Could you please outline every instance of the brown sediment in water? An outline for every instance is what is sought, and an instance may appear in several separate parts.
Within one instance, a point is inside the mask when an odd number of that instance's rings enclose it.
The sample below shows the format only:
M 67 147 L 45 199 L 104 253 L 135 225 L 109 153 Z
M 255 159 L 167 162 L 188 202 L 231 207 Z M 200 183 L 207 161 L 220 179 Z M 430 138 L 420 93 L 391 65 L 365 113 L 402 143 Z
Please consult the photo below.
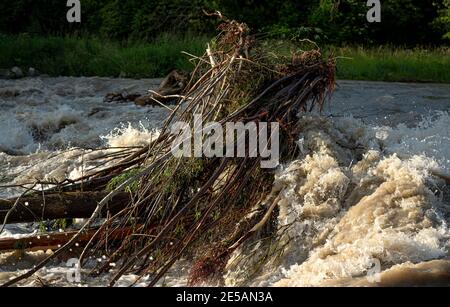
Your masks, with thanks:
M 447 261 L 450 235 L 447 226 L 450 211 L 442 194 L 446 184 L 441 178 L 431 176 L 429 170 L 435 166 L 435 162 L 421 155 L 400 158 L 380 150 L 383 144 L 368 145 L 376 138 L 355 121 L 351 124 L 343 122 L 312 118 L 303 118 L 305 125 L 304 132 L 301 136 L 304 156 L 292 162 L 277 174 L 273 189 L 281 192 L 278 221 L 281 236 L 278 245 L 284 244 L 281 257 L 274 257 L 252 276 L 248 272 L 249 267 L 257 266 L 267 250 L 263 243 L 254 248 L 242 249 L 234 254 L 228 265 L 225 280 L 226 285 L 325 286 L 388 286 L 412 284 L 445 284 L 448 280 L 449 265 Z M 382 275 L 381 283 L 364 283 L 374 272 Z M 249 258 L 245 266 L 234 265 L 235 260 Z
M 367 278 L 368 277 L 339 279 L 322 283 L 321 286 L 340 286 L 363 287 L 423 287 L 450 286 L 450 260 L 434 260 L 417 264 L 407 263 L 397 265 L 379 274 L 379 278 L 378 281 L 374 281 Z

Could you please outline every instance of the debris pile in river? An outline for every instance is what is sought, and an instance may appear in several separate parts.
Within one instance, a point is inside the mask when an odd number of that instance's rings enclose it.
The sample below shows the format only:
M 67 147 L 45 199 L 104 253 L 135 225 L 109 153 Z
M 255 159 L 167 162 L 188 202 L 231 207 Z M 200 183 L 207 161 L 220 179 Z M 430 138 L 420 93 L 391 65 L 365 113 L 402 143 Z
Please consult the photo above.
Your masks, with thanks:
M 111 102 L 120 103 L 133 102 L 139 106 L 161 106 L 166 107 L 167 104 L 176 104 L 178 95 L 181 94 L 186 87 L 190 79 L 190 75 L 189 72 L 178 70 L 173 70 L 162 80 L 160 85 L 156 91 L 150 90 L 148 94 L 130 93 L 124 89 L 124 91 L 108 93 L 104 98 L 104 102 Z
M 273 171 L 261 167 L 262 158 L 253 156 L 248 149 L 241 157 L 175 157 L 170 150 L 177 136 L 170 132 L 173 123 L 181 121 L 195 127 L 195 115 L 201 115 L 203 122 L 244 123 L 277 122 L 280 128 L 280 152 L 281 162 L 291 159 L 298 152 L 295 142 L 298 131 L 298 113 L 312 110 L 316 106 L 321 108 L 326 98 L 334 88 L 335 61 L 332 57 L 324 59 L 319 50 L 294 53 L 289 57 L 277 55 L 253 36 L 245 24 L 223 19 L 218 37 L 209 45 L 204 56 L 191 58 L 196 65 L 182 93 L 168 96 L 177 102 L 162 129 L 159 137 L 146 148 L 116 153 L 108 158 L 116 161 L 113 165 L 97 171 L 75 181 L 66 181 L 40 195 L 60 195 L 62 201 L 66 192 L 91 193 L 98 202 L 89 219 L 77 234 L 68 238 L 67 242 L 52 255 L 27 273 L 6 284 L 10 285 L 30 276 L 48 263 L 51 259 L 77 243 L 79 238 L 88 233 L 92 235 L 80 256 L 83 263 L 90 256 L 105 255 L 107 260 L 102 262 L 91 273 L 100 274 L 111 271 L 110 263 L 118 264 L 111 281 L 112 286 L 124 273 L 133 272 L 140 276 L 149 276 L 149 286 L 154 285 L 180 257 L 192 259 L 194 263 L 190 283 L 195 284 L 220 272 L 232 252 L 256 234 L 264 233 L 267 238 L 275 234 L 273 214 L 276 210 L 277 194 L 272 192 Z M 102 215 L 108 219 L 99 227 L 92 229 L 92 223 Z M 120 229 L 126 229 L 121 240 L 110 240 Z M 24 206 L 19 198 L 14 206 Z M 113 202 L 118 199 L 122 202 L 118 206 Z M 126 193 L 127 201 L 122 200 Z

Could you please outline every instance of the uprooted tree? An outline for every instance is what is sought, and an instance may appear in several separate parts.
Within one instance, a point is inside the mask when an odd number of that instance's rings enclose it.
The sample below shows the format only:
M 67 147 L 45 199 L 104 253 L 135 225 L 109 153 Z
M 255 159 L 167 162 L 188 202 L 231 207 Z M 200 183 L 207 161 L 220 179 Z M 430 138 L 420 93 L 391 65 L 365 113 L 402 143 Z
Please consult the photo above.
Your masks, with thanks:
M 110 263 L 116 263 L 117 267 L 111 279 L 111 286 L 124 274 L 132 272 L 140 276 L 149 276 L 149 286 L 155 285 L 177 260 L 183 258 L 191 259 L 193 263 L 190 282 L 194 284 L 211 277 L 223 269 L 231 253 L 257 233 L 264 232 L 266 236 L 275 235 L 276 227 L 274 217 L 278 196 L 272 191 L 273 171 L 260 168 L 261 157 L 255 158 L 246 153 L 245 157 L 177 158 L 172 155 L 171 146 L 177 136 L 170 133 L 170 127 L 177 120 L 193 124 L 193 114 L 201 114 L 204 122 L 215 121 L 223 125 L 227 122 L 278 122 L 280 127 L 280 155 L 283 162 L 295 157 L 297 150 L 295 143 L 296 136 L 299 132 L 298 113 L 310 111 L 316 106 L 320 108 L 334 88 L 335 62 L 333 57 L 324 59 L 318 49 L 293 53 L 289 56 L 280 56 L 249 33 L 248 27 L 244 24 L 224 19 L 218 37 L 211 42 L 203 56 L 191 58 L 197 64 L 184 91 L 176 97 L 177 103 L 161 130 L 160 136 L 147 147 L 133 152 L 117 160 L 115 165 L 88 175 L 75 182 L 67 182 L 48 194 L 72 191 L 83 182 L 90 183 L 84 185 L 84 193 L 97 190 L 96 181 L 104 185 L 105 179 L 120 175 L 124 179 L 109 192 L 102 195 L 85 225 L 51 256 L 24 275 L 10 281 L 5 286 L 11 285 L 35 273 L 53 258 L 76 243 L 80 237 L 89 232 L 90 236 L 80 257 L 83 264 L 89 256 L 106 255 L 108 260 L 99 264 L 93 269 L 92 274 L 101 274 L 110 271 Z M 93 231 L 92 224 L 117 198 L 123 202 L 119 209 L 106 215 L 107 219 Z M 127 229 L 119 240 L 108 240 L 108 236 L 113 236 L 119 229 Z M 124 191 L 130 194 L 124 202 Z

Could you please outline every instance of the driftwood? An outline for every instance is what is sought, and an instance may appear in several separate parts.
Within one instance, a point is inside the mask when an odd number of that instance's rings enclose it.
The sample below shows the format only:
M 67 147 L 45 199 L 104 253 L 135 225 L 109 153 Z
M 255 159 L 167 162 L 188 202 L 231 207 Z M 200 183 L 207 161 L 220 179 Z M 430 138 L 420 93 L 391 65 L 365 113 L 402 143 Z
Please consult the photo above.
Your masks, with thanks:
M 130 185 L 137 184 L 132 201 L 124 202 L 127 206 L 117 214 L 109 217 L 89 240 L 80 256 L 81 261 L 104 250 L 114 251 L 105 262 L 122 263 L 110 281 L 111 286 L 125 273 L 134 272 L 140 276 L 149 275 L 149 286 L 155 285 L 178 259 L 184 256 L 194 259 L 194 267 L 200 268 L 190 281 L 202 281 L 220 272 L 222 266 L 209 265 L 225 261 L 234 250 L 270 224 L 276 204 L 264 201 L 271 192 L 274 178 L 273 171 L 261 168 L 262 157 L 253 157 L 246 151 L 243 157 L 226 157 L 178 158 L 172 155 L 171 148 L 177 136 L 168 132 L 175 121 L 182 121 L 193 127 L 196 122 L 195 115 L 201 115 L 203 122 L 215 122 L 223 126 L 227 123 L 278 123 L 281 128 L 279 132 L 281 162 L 295 156 L 297 151 L 295 142 L 298 113 L 302 111 L 306 112 L 316 107 L 321 108 L 334 87 L 335 61 L 333 57 L 325 59 L 318 50 L 295 53 L 288 57 L 278 56 L 272 57 L 272 50 L 249 34 L 249 28 L 244 24 L 226 20 L 219 28 L 221 32 L 204 56 L 192 58 L 197 64 L 185 88 L 180 94 L 153 92 L 156 102 L 165 105 L 159 98 L 175 99 L 176 104 L 161 130 L 160 136 L 147 147 L 121 160 L 113 166 L 82 179 L 88 180 L 111 175 L 119 175 L 126 170 L 139 167 L 138 172 L 130 177 L 101 199 L 90 217 L 80 230 L 51 255 L 24 274 L 7 282 L 2 286 L 9 286 L 31 276 L 55 258 L 74 246 L 85 233 L 91 229 L 93 221 L 101 215 L 105 207 L 118 202 L 114 199 Z M 117 245 L 108 240 L 97 240 L 100 233 L 109 238 L 116 228 L 136 227 Z M 240 223 L 243 218 L 250 215 L 256 207 L 260 212 L 247 222 Z M 272 228 L 266 235 L 273 237 L 278 235 Z M 101 272 L 103 264 L 98 264 L 97 270 Z M 258 134 L 257 139 L 268 137 Z M 207 137 L 203 132 L 202 141 Z M 270 146 L 276 145 L 269 140 Z
M 72 232 L 54 233 L 46 233 L 38 235 L 35 235 L 18 239 L 16 238 L 4 238 L 0 239 L 0 252 L 18 250 L 29 251 L 40 250 L 57 249 L 66 243 L 76 235 L 77 235 L 78 231 L 70 231 Z M 123 228 L 110 232 L 108 235 L 108 241 L 111 242 L 119 241 L 132 233 L 131 228 Z M 87 244 L 94 235 L 97 230 L 89 230 L 82 234 L 77 239 L 77 246 L 81 247 Z
M 180 94 L 184 90 L 187 85 L 189 81 L 189 73 L 184 71 L 176 70 L 167 75 L 161 83 L 159 87 L 155 92 L 135 98 L 134 100 L 135 104 L 140 106 L 151 105 L 158 105 L 161 103 L 166 104 L 172 101 L 176 102 L 176 100 L 171 96 Z
M 109 93 L 104 97 L 104 102 L 110 102 L 123 103 L 131 101 L 133 101 L 142 95 L 135 93 L 133 93 L 129 94 L 128 92 L 124 91 L 123 92 L 119 92 Z
M 176 102 L 176 95 L 180 94 L 186 87 L 190 79 L 190 73 L 182 70 L 173 70 L 164 78 L 156 91 L 150 91 L 150 93 L 142 95 L 138 93 L 128 93 L 127 91 L 108 93 L 104 98 L 104 102 L 111 102 L 120 103 L 133 102 L 139 106 L 143 106 L 152 105 L 159 106 Z
M 450 174 L 446 174 L 439 170 L 431 170 L 431 174 L 439 178 L 440 178 L 445 181 L 448 186 L 450 186 Z
M 55 193 L 43 195 L 36 193 L 22 197 L 17 205 L 13 208 L 16 200 L 0 200 L 0 224 L 36 222 L 44 220 L 51 220 L 67 218 L 89 218 L 92 214 L 100 201 L 109 193 L 105 192 L 64 192 L 62 193 Z M 124 208 L 130 201 L 130 193 L 122 192 L 115 196 L 109 204 L 109 206 L 104 208 L 101 213 L 101 217 L 106 217 L 107 212 L 115 214 Z

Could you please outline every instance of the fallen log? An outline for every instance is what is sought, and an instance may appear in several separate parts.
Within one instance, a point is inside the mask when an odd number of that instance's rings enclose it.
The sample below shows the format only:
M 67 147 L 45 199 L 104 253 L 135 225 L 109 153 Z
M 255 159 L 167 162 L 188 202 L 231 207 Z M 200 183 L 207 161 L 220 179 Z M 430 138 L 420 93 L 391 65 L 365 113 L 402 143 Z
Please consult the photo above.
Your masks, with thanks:
M 433 169 L 431 170 L 431 174 L 435 176 L 440 178 L 446 182 L 446 184 L 450 186 L 450 174 L 446 174 L 439 170 Z
M 314 50 L 293 52 L 290 57 L 277 56 L 275 51 L 265 44 L 260 44 L 245 24 L 234 21 L 225 20 L 213 48 L 209 48 L 203 57 L 192 57 L 197 64 L 185 89 L 174 96 L 160 91 L 152 92 L 155 103 L 165 106 L 159 99 L 161 95 L 173 96 L 176 104 L 165 122 L 160 135 L 150 146 L 150 150 L 139 155 L 135 153 L 97 175 L 124 174 L 127 169 L 139 167 L 138 173 L 129 177 L 101 201 L 92 215 L 79 232 L 52 254 L 24 274 L 8 281 L 3 286 L 10 286 L 31 276 L 78 243 L 79 238 L 99 215 L 103 207 L 110 203 L 111 197 L 139 180 L 134 200 L 129 203 L 124 214 L 111 217 L 103 223 L 102 227 L 113 225 L 109 233 L 117 228 L 130 226 L 145 225 L 142 229 L 126 236 L 118 249 L 116 244 L 110 245 L 110 240 L 97 240 L 97 236 L 92 237 L 79 258 L 86 259 L 108 250 L 114 251 L 104 262 L 122 263 L 110 281 L 112 287 L 124 273 L 132 272 L 141 276 L 149 274 L 149 285 L 155 285 L 179 258 L 185 257 L 200 258 L 204 255 L 225 255 L 216 260 L 214 256 L 209 263 L 216 264 L 227 257 L 236 249 L 270 222 L 275 204 L 260 212 L 257 217 L 248 223 L 240 222 L 262 204 L 273 188 L 274 177 L 273 170 L 266 170 L 261 164 L 263 157 L 252 157 L 250 145 L 245 145 L 245 154 L 232 157 L 221 156 L 181 159 L 171 155 L 175 136 L 169 133 L 170 127 L 176 122 L 188 123 L 189 128 L 198 122 L 195 115 L 200 114 L 203 122 L 215 122 L 222 126 L 228 123 L 279 123 L 280 163 L 297 155 L 296 137 L 297 115 L 300 111 L 308 112 L 316 106 L 321 109 L 334 88 L 335 58 L 323 58 L 318 48 Z M 212 274 L 200 274 L 200 278 L 222 273 L 222 265 L 207 266 L 205 271 Z M 278 233 L 273 226 L 266 235 L 276 239 Z M 254 139 L 266 139 L 269 134 L 262 135 L 258 128 Z M 230 148 L 236 148 L 241 138 L 235 137 Z M 103 271 L 105 263 L 98 263 L 94 270 Z M 277 147 L 271 139 L 266 145 Z M 202 141 L 207 138 L 202 127 Z M 195 216 L 192 220 L 184 220 L 186 216 Z M 269 261 L 268 256 L 260 266 Z M 158 257 L 152 258 L 157 251 Z M 157 228 L 147 226 L 155 224 Z
M 184 90 L 188 83 L 190 78 L 190 74 L 188 72 L 179 70 L 173 70 L 169 75 L 164 78 L 159 87 L 155 92 L 138 97 L 135 98 L 134 101 L 136 105 L 141 106 L 152 105 L 161 106 L 160 103 L 167 104 L 171 102 L 176 102 L 175 98 L 170 96 L 181 94 L 180 93 Z
M 71 232 L 55 233 L 46 233 L 20 238 L 0 238 L 0 251 L 4 252 L 7 251 L 13 251 L 18 250 L 25 251 L 48 250 L 57 249 L 65 244 L 76 235 L 79 231 L 69 231 Z M 119 241 L 132 233 L 131 228 L 123 228 L 108 233 L 108 241 L 110 242 Z M 97 231 L 97 229 L 93 229 L 85 232 L 78 237 L 76 245 L 81 247 L 87 244 Z M 104 234 L 106 232 L 102 232 L 99 237 Z
M 46 220 L 51 220 L 69 218 L 89 218 L 92 214 L 100 201 L 109 193 L 107 192 L 64 192 L 43 195 L 39 193 L 28 195 L 20 198 L 18 204 L 14 207 L 16 199 L 0 200 L 0 226 L 4 223 L 6 224 L 36 222 Z M 130 201 L 130 193 L 122 192 L 113 197 L 110 203 L 102 211 L 102 217 L 106 217 L 107 211 L 114 215 L 124 208 Z

